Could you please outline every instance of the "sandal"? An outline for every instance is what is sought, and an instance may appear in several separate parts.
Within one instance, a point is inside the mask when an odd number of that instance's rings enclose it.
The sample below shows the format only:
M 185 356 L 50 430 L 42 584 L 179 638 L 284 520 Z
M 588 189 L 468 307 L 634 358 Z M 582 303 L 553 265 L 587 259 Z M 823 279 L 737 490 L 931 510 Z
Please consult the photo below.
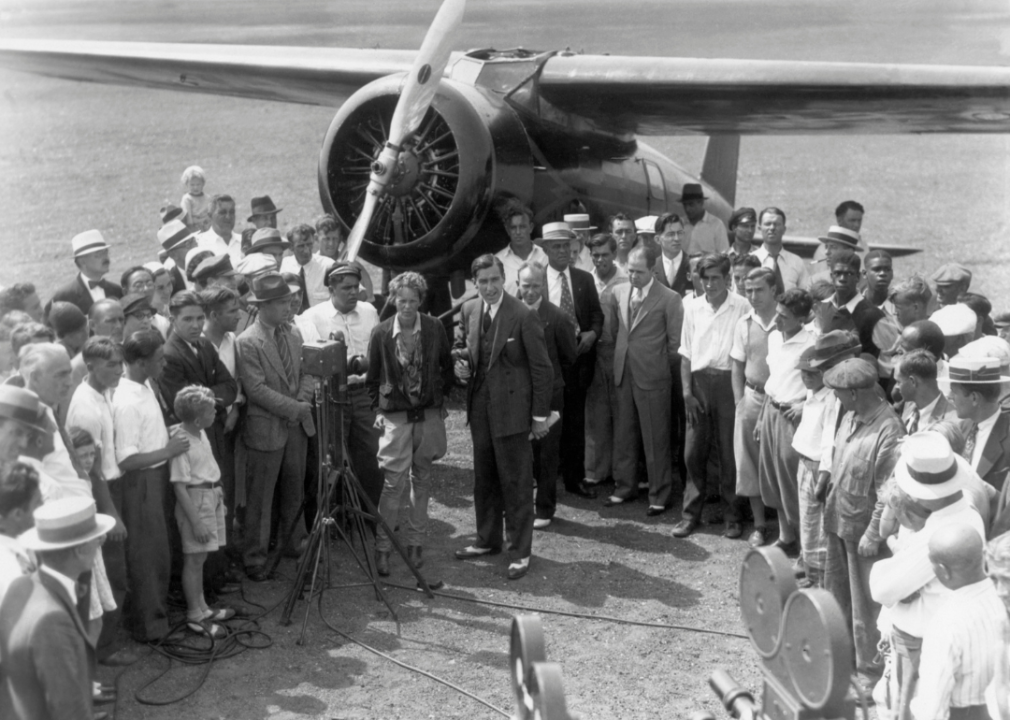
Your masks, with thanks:
M 222 608 L 211 608 L 203 618 L 204 621 L 225 621 L 235 617 L 236 612 L 233 608 L 227 607 Z
M 215 640 L 227 637 L 227 631 L 221 626 L 206 620 L 188 620 L 186 624 L 187 628 L 192 632 L 196 634 L 205 635 Z

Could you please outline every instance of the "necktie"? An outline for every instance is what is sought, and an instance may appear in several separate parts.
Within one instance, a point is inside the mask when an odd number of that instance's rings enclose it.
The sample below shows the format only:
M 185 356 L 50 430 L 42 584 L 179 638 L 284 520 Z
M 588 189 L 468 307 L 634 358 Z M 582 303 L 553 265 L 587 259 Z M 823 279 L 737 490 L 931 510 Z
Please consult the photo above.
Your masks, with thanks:
M 491 327 L 492 321 L 490 313 L 490 305 L 485 304 L 483 313 L 482 318 L 482 335 L 486 335 L 489 331 Z
M 920 414 L 918 407 L 913 405 L 912 412 L 910 416 L 907 428 L 909 434 L 915 434 L 918 430 Z
M 630 305 L 630 318 L 629 327 L 633 324 L 638 315 L 640 309 L 644 299 L 641 296 L 641 290 L 637 288 L 633 290 Z
M 579 334 L 580 327 L 575 312 L 573 298 L 569 285 L 567 275 L 563 273 L 560 274 L 562 284 L 560 309 L 569 319 L 575 329 L 576 334 Z
M 90 279 L 87 281 L 89 289 L 93 289 L 101 286 L 101 280 L 90 280 Z
M 778 256 L 779 255 L 772 256 L 773 264 L 773 270 L 775 277 L 777 295 L 783 293 L 785 289 Z
M 279 355 L 289 383 L 293 384 L 295 382 L 294 371 L 294 367 L 287 336 L 287 324 L 282 324 L 277 327 L 275 331 L 275 341 Z
M 668 285 L 672 288 L 674 283 L 675 277 L 676 272 L 674 262 L 670 261 L 669 270 L 667 275 Z
M 301 301 L 300 312 L 304 312 L 310 307 L 307 288 L 304 266 L 301 266 L 299 273 L 299 286 L 301 290 Z
M 978 424 L 973 422 L 969 431 L 966 437 L 964 448 L 961 456 L 971 465 L 976 444 L 978 431 Z

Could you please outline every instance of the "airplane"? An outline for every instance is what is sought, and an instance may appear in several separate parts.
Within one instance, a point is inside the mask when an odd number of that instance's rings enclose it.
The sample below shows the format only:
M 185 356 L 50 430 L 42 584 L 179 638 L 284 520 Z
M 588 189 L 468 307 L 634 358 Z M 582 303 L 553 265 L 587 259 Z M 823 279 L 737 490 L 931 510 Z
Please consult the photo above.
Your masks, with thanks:
M 709 198 L 707 209 L 725 221 L 733 210 L 741 134 L 962 133 L 1006 133 L 1010 127 L 1010 68 L 986 67 L 608 56 L 519 49 L 449 52 L 465 0 L 445 0 L 419 51 L 231 45 L 18 40 L 0 41 L 0 66 L 60 78 L 339 107 L 322 141 L 318 175 L 321 203 L 350 229 L 347 253 L 393 271 L 412 269 L 451 279 L 457 297 L 472 258 L 505 247 L 508 239 L 493 210 L 503 199 L 516 198 L 532 206 L 537 224 L 554 220 L 577 207 L 588 212 L 597 226 L 617 210 L 636 216 L 681 210 L 679 193 L 685 183 L 700 182 Z M 686 134 L 709 136 L 699 178 L 642 142 L 640 136 Z M 808 257 L 819 244 L 815 239 L 787 237 L 786 247 Z M 896 255 L 916 249 L 886 245 Z

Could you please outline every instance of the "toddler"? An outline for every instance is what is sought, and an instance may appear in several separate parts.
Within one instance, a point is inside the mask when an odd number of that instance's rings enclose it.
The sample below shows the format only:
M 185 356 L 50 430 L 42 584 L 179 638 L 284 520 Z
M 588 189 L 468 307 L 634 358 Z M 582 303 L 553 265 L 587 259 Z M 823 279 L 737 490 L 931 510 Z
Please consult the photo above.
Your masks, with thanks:
M 184 194 L 181 200 L 183 215 L 182 219 L 188 226 L 198 226 L 202 232 L 209 229 L 211 224 L 210 199 L 204 194 L 205 176 L 203 169 L 198 166 L 190 166 L 184 172 L 181 179 L 183 184 L 188 187 L 188 192 Z

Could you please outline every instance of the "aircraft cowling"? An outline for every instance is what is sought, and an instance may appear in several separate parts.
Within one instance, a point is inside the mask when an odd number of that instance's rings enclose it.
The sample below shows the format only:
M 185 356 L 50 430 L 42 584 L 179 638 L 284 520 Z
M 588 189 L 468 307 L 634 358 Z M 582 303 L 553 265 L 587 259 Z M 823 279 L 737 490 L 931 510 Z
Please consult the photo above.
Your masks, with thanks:
M 412 270 L 440 275 L 467 268 L 475 256 L 503 247 L 508 242 L 502 226 L 493 213 L 494 206 L 507 197 L 515 197 L 528 205 L 532 198 L 534 169 L 527 134 L 519 117 L 498 95 L 467 85 L 443 79 L 425 118 L 400 155 L 397 171 L 379 202 L 359 253 L 364 260 L 395 271 Z M 352 95 L 341 107 L 329 127 L 320 153 L 319 182 L 322 205 L 349 229 L 360 213 L 371 164 L 384 146 L 403 76 L 394 74 L 371 83 Z

